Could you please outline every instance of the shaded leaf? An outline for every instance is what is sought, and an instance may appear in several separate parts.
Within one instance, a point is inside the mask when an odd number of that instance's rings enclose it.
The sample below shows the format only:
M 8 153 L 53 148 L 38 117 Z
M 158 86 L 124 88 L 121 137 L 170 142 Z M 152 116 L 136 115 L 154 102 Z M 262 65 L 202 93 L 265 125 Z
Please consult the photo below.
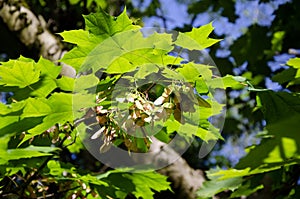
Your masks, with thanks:
M 110 15 L 106 13 L 100 8 L 99 12 L 90 14 L 88 15 L 84 15 L 85 22 L 87 30 L 96 35 L 100 35 L 111 36 L 117 33 L 128 30 L 137 28 L 138 26 L 133 25 L 132 23 L 133 23 L 128 17 L 126 13 L 126 9 L 124 9 L 122 13 L 117 17 L 110 16 Z
M 18 160 L 24 158 L 29 158 L 47 156 L 52 155 L 51 152 L 52 152 L 59 149 L 58 148 L 52 147 L 42 147 L 30 146 L 26 148 L 14 149 L 10 149 L 3 151 L 1 151 L 0 164 L 6 164 L 8 161 L 13 160 Z
M 152 190 L 158 191 L 166 190 L 170 189 L 170 182 L 167 181 L 167 177 L 157 173 L 133 173 L 131 174 L 123 174 L 123 176 L 131 180 L 134 185 L 135 185 L 135 190 L 132 192 L 138 199 L 139 197 L 144 198 L 153 198 L 154 193 Z
M 243 181 L 242 178 L 229 178 L 229 179 L 217 181 L 206 181 L 204 182 L 202 187 L 197 192 L 198 197 L 201 198 L 209 198 L 223 191 L 228 190 L 234 191 L 235 190 L 239 187 L 240 187 Z

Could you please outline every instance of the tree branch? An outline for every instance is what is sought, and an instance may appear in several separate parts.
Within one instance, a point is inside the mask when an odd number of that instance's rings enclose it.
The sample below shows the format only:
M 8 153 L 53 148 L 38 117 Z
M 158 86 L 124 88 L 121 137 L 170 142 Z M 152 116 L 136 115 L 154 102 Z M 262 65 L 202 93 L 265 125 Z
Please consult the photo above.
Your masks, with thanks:
M 203 171 L 194 169 L 189 166 L 185 159 L 184 159 L 171 148 L 167 146 L 167 144 L 159 141 L 159 140 L 154 139 L 150 150 L 155 153 L 152 159 L 150 160 L 152 163 L 173 162 L 173 163 L 166 167 L 158 170 L 158 172 L 169 177 L 169 179 L 173 184 L 173 188 L 177 190 L 176 193 L 178 193 L 175 197 L 179 199 L 183 198 L 188 199 L 192 199 L 196 198 L 196 192 L 202 185 L 205 180 Z M 177 158 L 175 162 L 172 161 Z
M 16 34 L 22 43 L 30 49 L 36 49 L 40 52 L 38 53 L 45 58 L 55 62 L 61 58 L 66 51 L 63 50 L 63 46 L 59 38 L 52 34 L 47 28 L 46 22 L 42 16 L 35 17 L 32 11 L 22 5 L 20 1 L 16 0 L 0 0 L 0 17 L 7 26 L 10 31 Z M 63 68 L 61 74 L 66 76 L 75 77 L 76 72 L 71 66 L 63 65 Z

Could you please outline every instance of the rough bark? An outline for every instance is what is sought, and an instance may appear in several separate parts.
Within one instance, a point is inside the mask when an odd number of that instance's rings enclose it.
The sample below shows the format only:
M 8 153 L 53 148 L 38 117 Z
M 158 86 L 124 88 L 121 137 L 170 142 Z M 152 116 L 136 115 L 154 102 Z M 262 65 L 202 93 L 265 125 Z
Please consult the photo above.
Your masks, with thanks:
M 16 0 L 0 0 L 0 16 L 11 32 L 17 35 L 21 42 L 29 48 L 37 49 L 43 57 L 55 62 L 56 61 L 61 58 L 66 51 L 63 50 L 63 46 L 60 40 L 48 30 L 45 21 L 42 16 L 36 17 L 31 10 L 21 5 L 21 2 Z M 152 150 L 159 154 L 160 160 L 153 160 L 156 161 L 163 161 L 170 162 L 175 156 L 178 160 L 169 166 L 158 171 L 168 176 L 173 183 L 174 188 L 179 192 L 178 198 L 187 198 L 185 199 L 195 198 L 195 193 L 201 186 L 205 179 L 202 170 L 195 170 L 189 166 L 185 160 L 177 154 L 174 150 L 170 149 L 167 150 L 166 144 L 157 141 L 153 143 Z M 62 75 L 74 77 L 76 73 L 72 67 L 64 65 Z
M 38 50 L 40 55 L 47 59 L 52 61 L 56 61 L 60 59 L 65 52 L 64 52 L 62 44 L 58 38 L 47 29 L 47 25 L 45 21 L 42 16 L 35 16 L 31 10 L 27 8 L 22 5 L 21 1 L 17 0 L 0 0 L 0 17 L 7 26 L 10 31 L 17 35 L 20 41 L 26 46 L 30 49 Z M 72 67 L 63 64 L 62 74 L 69 76 L 74 77 L 76 73 Z

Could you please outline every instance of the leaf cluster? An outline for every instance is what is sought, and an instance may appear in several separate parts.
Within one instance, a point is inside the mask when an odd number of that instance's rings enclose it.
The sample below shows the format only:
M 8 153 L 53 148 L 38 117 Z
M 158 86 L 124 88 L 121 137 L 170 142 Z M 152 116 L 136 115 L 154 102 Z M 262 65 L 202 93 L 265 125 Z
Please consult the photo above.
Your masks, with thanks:
M 213 28 L 211 23 L 187 33 L 180 33 L 177 37 L 172 34 L 153 32 L 148 35 L 128 18 L 125 10 L 119 17 L 113 17 L 101 10 L 85 16 L 86 29 L 61 32 L 64 41 L 77 45 L 59 61 L 76 68 L 77 78 L 72 78 L 60 75 L 61 67 L 41 57 L 37 62 L 24 57 L 6 62 L 2 62 L 0 68 L 0 90 L 13 93 L 7 104 L 0 104 L 0 129 L 1 155 L 0 159 L 1 187 L 0 195 L 5 197 L 11 194 L 21 197 L 38 197 L 49 194 L 54 197 L 66 197 L 74 194 L 78 197 L 108 197 L 125 198 L 128 194 L 144 198 L 152 198 L 155 191 L 170 190 L 170 184 L 164 176 L 151 172 L 130 174 L 127 170 L 112 170 L 99 175 L 81 170 L 77 166 L 62 160 L 61 155 L 67 152 L 75 154 L 84 149 L 81 141 L 95 139 L 105 141 L 99 152 L 106 152 L 112 144 L 125 150 L 143 152 L 148 151 L 152 142 L 151 135 L 167 143 L 177 134 L 188 140 L 196 136 L 206 142 L 222 138 L 217 128 L 211 125 L 208 118 L 221 113 L 224 105 L 215 100 L 211 89 L 222 89 L 238 84 L 231 75 L 224 78 L 226 86 L 221 77 L 214 76 L 211 66 L 188 60 L 183 62 L 184 58 L 180 56 L 182 50 L 202 50 L 219 41 L 208 37 Z M 88 117 L 95 119 L 97 131 L 89 135 L 90 126 L 82 122 Z M 171 55 L 175 50 L 179 51 L 175 57 Z M 161 130 L 153 132 L 153 128 Z

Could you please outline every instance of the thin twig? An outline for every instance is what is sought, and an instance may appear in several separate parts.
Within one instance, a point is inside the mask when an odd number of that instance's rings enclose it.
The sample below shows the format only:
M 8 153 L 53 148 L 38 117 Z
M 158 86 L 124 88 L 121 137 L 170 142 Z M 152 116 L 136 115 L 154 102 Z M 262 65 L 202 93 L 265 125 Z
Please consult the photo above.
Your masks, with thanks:
M 33 176 L 32 174 L 21 187 L 21 195 L 23 195 L 25 190 L 26 190 L 27 186 L 35 179 L 40 172 L 41 171 L 45 168 L 47 164 L 55 155 L 56 154 L 52 154 L 52 155 L 47 157 L 47 158 L 43 163 L 33 174 Z M 57 146 L 60 148 L 62 147 L 63 143 L 67 138 L 67 136 L 65 136 L 61 141 L 59 145 Z

